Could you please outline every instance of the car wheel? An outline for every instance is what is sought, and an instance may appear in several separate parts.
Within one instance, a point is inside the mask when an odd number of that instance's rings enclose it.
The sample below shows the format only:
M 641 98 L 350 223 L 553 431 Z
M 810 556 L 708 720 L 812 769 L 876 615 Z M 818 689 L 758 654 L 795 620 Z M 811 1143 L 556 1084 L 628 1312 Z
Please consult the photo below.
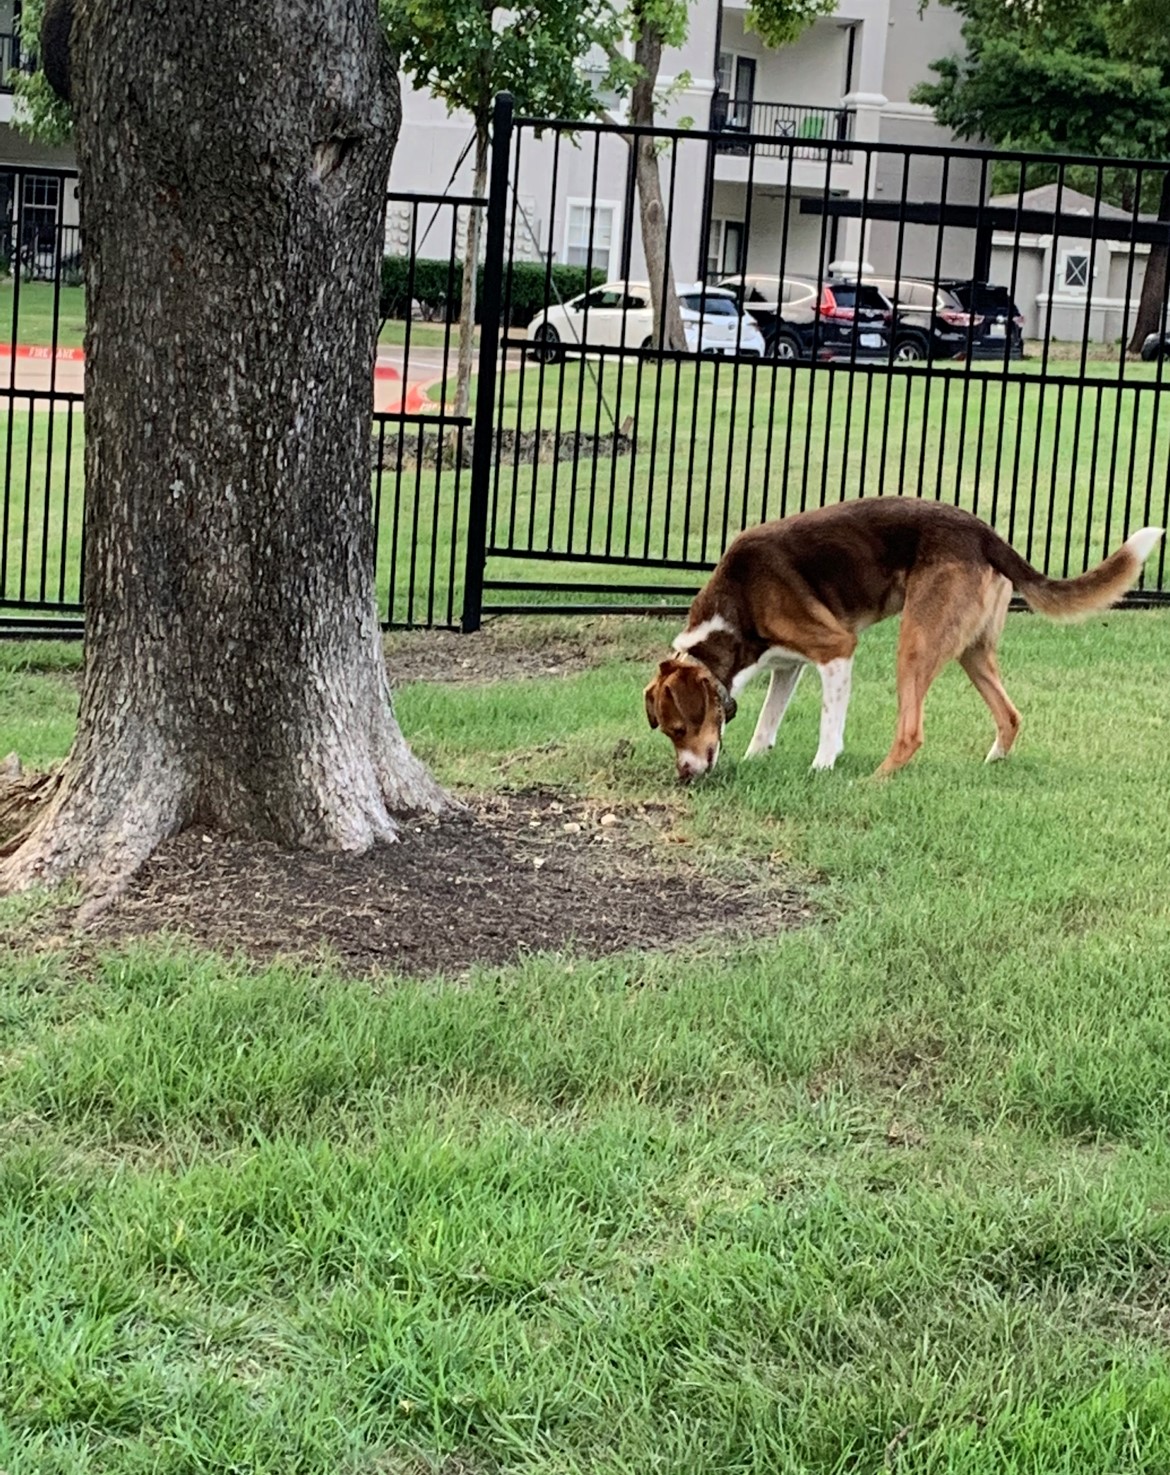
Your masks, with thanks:
M 550 324 L 542 324 L 535 332 L 530 351 L 533 358 L 539 362 L 552 364 L 559 361 L 562 355 L 559 334 Z
M 921 339 L 914 337 L 907 337 L 896 341 L 894 358 L 896 362 L 920 362 L 926 359 L 927 355 L 926 348 Z
M 788 333 L 779 333 L 773 341 L 771 351 L 774 358 L 779 361 L 795 361 L 801 357 L 801 353 L 799 340 L 793 335 Z

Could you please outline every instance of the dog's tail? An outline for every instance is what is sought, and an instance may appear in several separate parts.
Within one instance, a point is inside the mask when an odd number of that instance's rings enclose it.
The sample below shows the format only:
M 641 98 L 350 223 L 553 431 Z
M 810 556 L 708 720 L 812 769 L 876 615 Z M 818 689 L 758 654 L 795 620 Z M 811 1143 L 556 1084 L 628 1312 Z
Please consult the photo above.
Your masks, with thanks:
M 988 560 L 996 571 L 1008 578 L 1033 610 L 1055 620 L 1071 620 L 1108 607 L 1117 602 L 1137 580 L 1145 562 L 1163 535 L 1164 528 L 1146 527 L 1132 534 L 1123 545 L 1094 568 L 1077 577 L 1065 579 L 1050 579 L 1035 569 L 1006 542 L 989 529 L 986 551 Z

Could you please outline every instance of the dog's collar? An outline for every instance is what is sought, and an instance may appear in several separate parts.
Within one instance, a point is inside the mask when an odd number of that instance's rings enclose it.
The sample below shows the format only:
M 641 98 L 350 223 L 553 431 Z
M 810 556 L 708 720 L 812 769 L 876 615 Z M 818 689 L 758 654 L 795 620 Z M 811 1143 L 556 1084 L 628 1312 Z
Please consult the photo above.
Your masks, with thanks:
M 714 673 L 708 665 L 687 651 L 675 651 L 674 659 L 681 663 L 691 664 L 701 669 L 708 676 L 715 688 L 721 707 L 725 724 L 733 719 L 737 711 L 737 705 L 728 688 Z

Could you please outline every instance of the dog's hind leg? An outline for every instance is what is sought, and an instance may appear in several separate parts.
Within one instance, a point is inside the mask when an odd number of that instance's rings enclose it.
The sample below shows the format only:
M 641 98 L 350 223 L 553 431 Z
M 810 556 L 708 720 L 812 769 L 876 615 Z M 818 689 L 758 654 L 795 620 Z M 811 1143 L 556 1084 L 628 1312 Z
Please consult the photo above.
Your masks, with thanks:
M 772 670 L 768 692 L 745 756 L 753 757 L 772 749 L 778 729 L 804 668 L 804 663 L 795 661 L 788 665 L 776 667 Z
M 989 619 L 974 641 L 959 657 L 960 664 L 990 709 L 996 725 L 997 737 L 986 757 L 988 762 L 1005 758 L 1012 748 L 1020 728 L 1020 716 L 1003 687 L 998 669 L 996 649 L 1005 621 L 1011 594 L 1011 584 L 1005 579 L 998 579 L 988 599 Z
M 894 742 L 886 758 L 876 771 L 879 777 L 888 776 L 909 762 L 922 745 L 924 702 L 930 686 L 947 662 L 963 654 L 989 619 L 985 604 L 985 570 L 954 563 L 929 565 L 913 573 L 907 584 L 897 655 L 898 716 Z

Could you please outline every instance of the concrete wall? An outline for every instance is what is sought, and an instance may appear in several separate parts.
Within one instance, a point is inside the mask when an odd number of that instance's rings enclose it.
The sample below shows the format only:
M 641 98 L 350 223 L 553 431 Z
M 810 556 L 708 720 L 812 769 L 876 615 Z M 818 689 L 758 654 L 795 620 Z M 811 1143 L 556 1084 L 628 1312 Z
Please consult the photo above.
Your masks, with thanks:
M 903 154 L 876 154 L 873 161 L 871 197 L 895 206 L 903 196 L 910 202 L 939 201 L 968 204 L 977 202 L 983 177 L 979 161 L 959 157 L 946 160 L 929 156 L 910 156 L 908 164 Z M 901 275 L 934 277 L 937 268 L 940 276 L 970 276 L 975 261 L 975 231 L 915 224 L 902 226 Z M 899 264 L 899 224 L 895 221 L 867 221 L 864 255 L 880 273 L 892 273 Z M 918 122 L 906 117 L 900 125 L 907 133 L 921 132 L 937 143 L 937 130 L 932 120 Z M 916 138 L 904 137 L 898 141 L 913 144 Z
M 913 87 L 934 77 L 929 64 L 940 58 L 962 52 L 961 18 L 956 11 L 933 0 L 920 14 L 919 0 L 889 0 L 888 35 L 883 76 L 883 92 L 891 103 L 908 101 Z
M 826 107 L 838 105 L 845 93 L 847 34 L 843 27 L 832 19 L 819 20 L 793 44 L 780 50 L 765 47 L 758 36 L 746 30 L 741 12 L 729 11 L 725 13 L 720 49 L 755 58 L 757 65 L 755 91 L 755 101 Z
M 1128 247 L 1099 242 L 1096 249 L 1096 270 L 1091 294 L 1062 289 L 1059 263 L 1067 243 L 1046 237 L 1035 243 L 1022 242 L 1017 250 L 1011 240 L 992 245 L 992 279 L 1010 287 L 1015 269 L 1015 300 L 1025 319 L 1024 336 L 1038 340 L 1048 334 L 1053 341 L 1080 342 L 1083 338 L 1087 316 L 1090 343 L 1111 345 L 1131 332 L 1140 299 L 1147 256 L 1145 252 L 1135 257 L 1129 294 L 1127 299 Z M 1054 289 L 1051 274 L 1054 248 L 1057 272 Z

